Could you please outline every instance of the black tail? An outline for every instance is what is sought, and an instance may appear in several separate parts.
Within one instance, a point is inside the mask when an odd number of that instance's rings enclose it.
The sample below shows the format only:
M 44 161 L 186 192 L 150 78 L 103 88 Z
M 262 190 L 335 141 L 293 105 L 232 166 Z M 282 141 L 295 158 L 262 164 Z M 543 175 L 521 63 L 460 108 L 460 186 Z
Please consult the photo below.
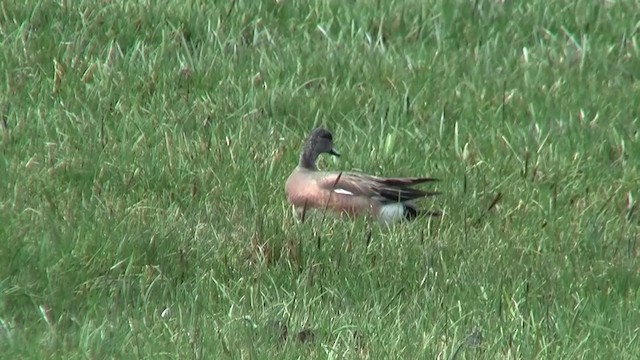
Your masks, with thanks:
M 405 204 L 404 211 L 404 213 L 405 219 L 409 220 L 413 220 L 418 217 L 421 216 L 430 217 L 439 217 L 443 214 L 439 211 L 424 210 L 420 210 L 416 208 L 412 205 Z

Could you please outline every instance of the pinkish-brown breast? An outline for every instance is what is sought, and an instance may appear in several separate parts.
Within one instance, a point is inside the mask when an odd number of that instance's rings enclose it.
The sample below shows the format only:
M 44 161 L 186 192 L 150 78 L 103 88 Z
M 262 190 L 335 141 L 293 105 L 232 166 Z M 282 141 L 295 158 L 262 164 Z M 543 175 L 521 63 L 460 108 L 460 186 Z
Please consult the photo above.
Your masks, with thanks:
M 365 197 L 360 196 L 340 194 L 328 189 L 319 187 L 317 182 L 309 174 L 297 172 L 290 176 L 285 185 L 285 192 L 288 200 L 294 207 L 312 209 L 327 210 L 340 213 L 352 215 L 357 215 L 364 212 L 368 213 L 372 211 L 373 205 L 371 200 Z

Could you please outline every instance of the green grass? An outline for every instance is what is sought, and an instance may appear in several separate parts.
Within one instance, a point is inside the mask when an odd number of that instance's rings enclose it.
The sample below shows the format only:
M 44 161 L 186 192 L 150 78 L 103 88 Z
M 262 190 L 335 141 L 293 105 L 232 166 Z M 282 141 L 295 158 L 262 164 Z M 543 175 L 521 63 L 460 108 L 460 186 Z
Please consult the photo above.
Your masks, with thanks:
M 634 1 L 307 1 L 159 1 L 150 5 L 126 1 L 30 1 L 0 4 L 0 153 L 0 358 L 231 358 L 338 358 L 635 359 L 640 352 L 640 133 L 640 69 L 639 4 Z M 425 206 L 444 210 L 442 220 L 405 223 L 386 230 L 364 220 L 296 223 L 284 198 L 283 183 L 296 162 L 302 138 L 318 124 L 333 130 L 340 160 L 321 159 L 322 168 L 360 170 L 380 175 L 428 175 L 440 178 L 443 195 Z

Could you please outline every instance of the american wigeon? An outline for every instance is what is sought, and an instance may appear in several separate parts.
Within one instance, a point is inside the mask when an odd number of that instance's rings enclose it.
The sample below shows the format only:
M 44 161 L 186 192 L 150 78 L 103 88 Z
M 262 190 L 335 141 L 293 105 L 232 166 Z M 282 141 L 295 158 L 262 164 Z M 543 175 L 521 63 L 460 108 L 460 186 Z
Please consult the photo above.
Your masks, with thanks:
M 285 186 L 286 198 L 293 206 L 296 216 L 303 221 L 307 213 L 312 210 L 329 211 L 344 215 L 373 215 L 380 223 L 387 224 L 405 219 L 412 219 L 421 214 L 437 216 L 438 212 L 424 212 L 417 209 L 412 202 L 417 199 L 438 194 L 437 192 L 414 189 L 413 186 L 424 183 L 437 181 L 437 179 L 426 177 L 392 178 L 386 178 L 351 172 L 327 172 L 319 171 L 316 165 L 316 160 L 321 153 L 327 153 L 336 156 L 340 156 L 333 146 L 333 138 L 331 133 L 325 129 L 317 128 L 310 133 L 304 143 L 297 166 L 287 180 Z

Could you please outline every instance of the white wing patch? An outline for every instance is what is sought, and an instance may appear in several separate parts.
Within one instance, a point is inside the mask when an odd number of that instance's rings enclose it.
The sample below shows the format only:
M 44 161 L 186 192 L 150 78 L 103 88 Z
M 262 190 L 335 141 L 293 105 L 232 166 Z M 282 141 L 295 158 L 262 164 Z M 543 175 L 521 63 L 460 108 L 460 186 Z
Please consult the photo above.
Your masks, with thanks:
M 338 194 L 353 196 L 354 194 L 351 192 L 347 190 L 339 188 L 335 188 L 333 191 Z

